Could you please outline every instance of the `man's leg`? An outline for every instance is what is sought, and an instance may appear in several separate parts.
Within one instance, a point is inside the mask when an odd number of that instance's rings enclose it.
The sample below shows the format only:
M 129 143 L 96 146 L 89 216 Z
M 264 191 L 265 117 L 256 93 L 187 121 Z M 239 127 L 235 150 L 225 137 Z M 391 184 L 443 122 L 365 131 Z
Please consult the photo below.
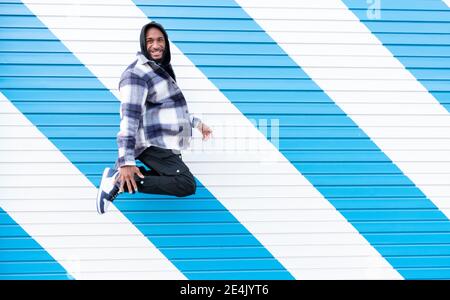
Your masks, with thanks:
M 179 197 L 184 197 L 194 194 L 196 190 L 196 183 L 194 177 L 182 160 L 181 154 L 175 154 L 170 150 L 153 146 L 146 149 L 137 159 L 138 159 L 151 169 L 150 173 L 143 174 L 145 178 L 135 177 L 139 192 L 150 194 L 158 194 L 171 195 Z M 126 186 L 123 190 L 127 191 Z

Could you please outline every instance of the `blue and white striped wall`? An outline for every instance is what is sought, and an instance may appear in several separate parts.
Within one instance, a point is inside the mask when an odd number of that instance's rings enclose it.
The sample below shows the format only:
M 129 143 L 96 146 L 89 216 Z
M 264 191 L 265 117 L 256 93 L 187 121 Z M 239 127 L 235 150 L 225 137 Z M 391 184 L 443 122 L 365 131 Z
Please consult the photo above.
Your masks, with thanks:
M 450 1 L 432 0 L 280 0 L 276 1 L 258 0 L 1 0 L 0 5 L 0 279 L 438 279 L 450 278 Z M 124 68 L 134 60 L 141 26 L 153 19 L 166 26 L 172 43 L 174 68 L 191 110 L 214 129 L 214 138 L 204 143 L 196 131 L 193 147 L 182 155 L 199 183 L 196 195 L 185 198 L 140 194 L 119 196 L 109 214 L 97 216 L 94 200 L 102 169 L 113 164 L 118 152 L 115 140 L 119 120 L 117 82 Z

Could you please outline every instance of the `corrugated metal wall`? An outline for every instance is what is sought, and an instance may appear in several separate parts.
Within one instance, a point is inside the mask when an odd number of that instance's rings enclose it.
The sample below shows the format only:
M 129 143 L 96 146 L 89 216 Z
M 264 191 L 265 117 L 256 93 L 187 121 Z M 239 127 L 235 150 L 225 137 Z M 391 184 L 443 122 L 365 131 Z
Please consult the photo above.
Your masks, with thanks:
M 442 1 L 317 1 L 196 1 L 117 0 L 111 1 L 15 0 L 0 2 L 0 243 L 0 278 L 74 278 L 227 279 L 450 278 L 450 164 L 449 67 L 450 8 Z M 117 154 L 115 139 L 119 121 L 117 93 L 118 78 L 137 52 L 139 29 L 149 19 L 159 21 L 167 28 L 173 47 L 173 66 L 192 112 L 214 128 L 214 139 L 202 144 L 197 133 L 193 148 L 182 155 L 199 182 L 197 194 L 184 199 L 154 195 L 125 195 L 118 198 L 112 211 L 104 216 L 96 216 L 94 198 L 102 170 L 113 163 Z

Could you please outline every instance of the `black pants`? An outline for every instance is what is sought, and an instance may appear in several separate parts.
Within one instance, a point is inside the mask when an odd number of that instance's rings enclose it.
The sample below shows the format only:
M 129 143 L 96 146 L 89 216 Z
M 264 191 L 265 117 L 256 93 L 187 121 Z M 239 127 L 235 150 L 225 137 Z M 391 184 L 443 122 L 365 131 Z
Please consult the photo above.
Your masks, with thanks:
M 152 170 L 148 170 L 143 167 L 139 167 L 140 171 L 144 175 L 143 179 L 135 174 L 135 179 L 139 192 L 150 194 L 156 194 L 171 195 L 179 197 L 183 197 L 191 195 L 196 192 L 196 183 L 194 177 L 188 168 L 182 160 L 181 154 L 176 154 L 169 149 L 165 149 L 154 146 L 151 146 L 136 158 Z M 124 191 L 129 192 L 125 184 Z

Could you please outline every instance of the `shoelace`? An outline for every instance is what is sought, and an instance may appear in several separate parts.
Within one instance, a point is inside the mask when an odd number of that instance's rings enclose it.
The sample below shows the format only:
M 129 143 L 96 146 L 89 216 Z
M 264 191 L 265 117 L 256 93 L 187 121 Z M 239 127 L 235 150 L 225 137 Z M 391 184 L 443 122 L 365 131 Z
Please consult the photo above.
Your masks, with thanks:
M 113 195 L 110 201 L 113 202 L 115 198 L 116 198 L 119 193 L 115 193 L 117 194 Z
M 121 193 L 119 193 L 119 189 L 116 185 L 112 191 L 112 195 L 110 200 L 108 201 L 113 202 L 116 197 Z

